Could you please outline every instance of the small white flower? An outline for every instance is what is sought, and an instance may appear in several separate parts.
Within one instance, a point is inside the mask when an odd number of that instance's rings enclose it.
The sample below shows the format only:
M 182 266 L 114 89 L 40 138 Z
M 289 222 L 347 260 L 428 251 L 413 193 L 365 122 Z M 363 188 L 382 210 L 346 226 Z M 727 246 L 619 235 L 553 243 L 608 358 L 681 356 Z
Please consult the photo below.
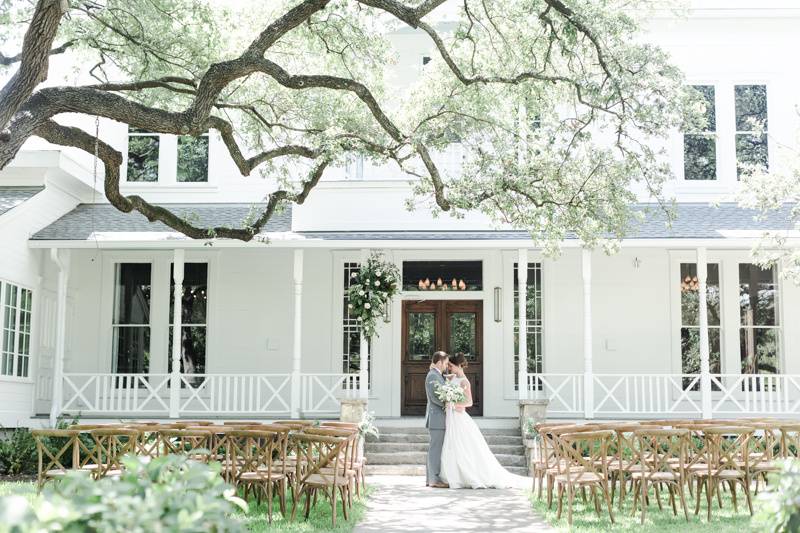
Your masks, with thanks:
M 355 272 L 354 271 L 351 275 L 351 278 L 355 278 L 357 277 L 357 273 Z
M 366 310 L 371 308 L 371 304 L 367 302 L 367 304 L 366 302 L 364 306 Z
M 374 283 L 374 285 L 377 286 L 375 287 L 380 286 L 380 281 L 376 280 Z
M 348 304 L 348 309 L 352 309 L 353 307 L 353 305 L 352 304 Z
M 381 271 L 379 270 L 378 269 L 375 273 L 376 276 L 379 277 L 381 276 Z
M 359 296 L 363 296 L 365 295 L 365 291 L 364 290 L 360 290 L 359 292 Z

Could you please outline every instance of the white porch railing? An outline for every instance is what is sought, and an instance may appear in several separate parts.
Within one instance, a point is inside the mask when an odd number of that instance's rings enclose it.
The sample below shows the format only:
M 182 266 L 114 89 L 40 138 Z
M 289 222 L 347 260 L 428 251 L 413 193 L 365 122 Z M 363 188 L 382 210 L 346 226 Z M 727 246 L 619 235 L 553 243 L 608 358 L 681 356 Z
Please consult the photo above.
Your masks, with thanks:
M 301 374 L 301 414 L 306 415 L 319 415 L 339 412 L 339 401 L 343 398 L 356 398 L 359 394 L 359 374 Z
M 168 392 L 169 374 L 96 374 L 82 373 L 80 374 L 64 374 L 63 381 L 64 400 L 61 411 L 67 413 L 126 413 L 159 414 L 169 411 Z
M 63 394 L 60 412 L 71 415 L 132 416 L 139 415 L 169 417 L 172 394 L 177 394 L 178 416 L 255 416 L 286 417 L 292 413 L 292 374 L 181 374 L 180 379 L 181 386 L 176 391 L 171 387 L 169 374 L 68 373 L 63 375 Z M 339 399 L 359 396 L 359 374 L 327 374 L 300 374 L 300 412 L 305 416 L 337 415 L 340 408 Z
M 528 399 L 549 399 L 547 414 L 557 418 L 583 418 L 587 410 L 586 402 L 591 401 L 591 411 L 595 418 L 618 419 L 647 418 L 699 418 L 703 416 L 700 374 L 592 374 L 592 398 L 584 398 L 585 384 L 584 373 L 562 374 L 528 374 Z M 711 418 L 745 416 L 800 416 L 800 375 L 711 374 Z

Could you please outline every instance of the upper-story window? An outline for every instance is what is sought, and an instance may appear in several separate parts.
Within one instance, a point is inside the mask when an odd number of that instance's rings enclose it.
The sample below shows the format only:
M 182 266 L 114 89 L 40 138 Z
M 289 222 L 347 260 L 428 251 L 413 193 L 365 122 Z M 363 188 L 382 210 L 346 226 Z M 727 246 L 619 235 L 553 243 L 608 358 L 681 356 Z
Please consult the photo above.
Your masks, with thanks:
M 198 137 L 166 135 L 130 128 L 128 138 L 127 182 L 136 183 L 154 183 L 159 182 L 174 183 L 208 183 L 209 138 L 206 133 Z
M 127 182 L 157 182 L 159 174 L 159 159 L 160 135 L 130 127 L 128 137 L 128 149 Z
M 688 132 L 684 134 L 684 180 L 717 180 L 717 172 L 716 156 L 717 148 L 715 92 L 715 87 L 711 85 L 696 85 L 692 87 L 701 94 L 705 102 L 706 123 L 701 131 Z
M 765 85 L 736 85 L 735 90 L 736 147 L 737 169 L 737 174 L 740 178 L 743 171 L 747 172 L 752 166 L 767 168 L 768 164 L 767 117 L 767 89 Z
M 179 136 L 178 141 L 177 178 L 178 182 L 208 182 L 208 164 L 209 142 L 208 136 L 205 134 L 199 137 L 185 136 Z

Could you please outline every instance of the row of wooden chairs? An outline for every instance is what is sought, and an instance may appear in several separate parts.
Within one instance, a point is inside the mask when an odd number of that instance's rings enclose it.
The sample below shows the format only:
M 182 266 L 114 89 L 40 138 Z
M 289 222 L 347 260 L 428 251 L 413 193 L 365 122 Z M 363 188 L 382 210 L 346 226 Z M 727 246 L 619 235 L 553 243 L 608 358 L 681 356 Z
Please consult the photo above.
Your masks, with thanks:
M 309 420 L 283 420 L 269 424 L 258 422 L 231 422 L 218 425 L 205 421 L 193 421 L 164 424 L 153 422 L 131 424 L 75 425 L 68 429 L 32 431 L 37 443 L 39 489 L 49 480 L 61 478 L 70 470 L 80 470 L 96 478 L 120 475 L 123 469 L 122 457 L 129 454 L 151 457 L 174 454 L 184 454 L 197 461 L 220 461 L 224 479 L 243 491 L 246 499 L 253 495 L 258 501 L 266 500 L 268 517 L 271 523 L 273 498 L 277 496 L 281 512 L 286 515 L 287 492 L 291 491 L 293 506 L 291 520 L 295 517 L 297 506 L 305 494 L 305 519 L 320 495 L 329 501 L 332 511 L 332 522 L 335 527 L 337 499 L 341 499 L 345 520 L 349 516 L 354 494 L 358 497 L 365 488 L 364 459 L 357 425 L 343 422 L 323 422 L 317 427 Z
M 614 521 L 612 505 L 618 485 L 620 511 L 628 484 L 633 495 L 632 513 L 641 507 L 641 522 L 645 521 L 651 487 L 660 510 L 662 506 L 660 491 L 667 491 L 673 512 L 676 516 L 678 498 L 688 521 L 685 488 L 695 497 L 695 514 L 699 514 L 701 495 L 705 492 L 709 521 L 715 494 L 720 507 L 722 490 L 729 490 L 734 508 L 738 511 L 736 495 L 737 486 L 742 489 L 752 515 L 752 488 L 758 489 L 759 481 L 766 482 L 767 474 L 779 469 L 776 459 L 797 456 L 800 451 L 800 424 L 783 420 L 751 419 L 731 421 L 704 421 L 664 420 L 615 424 L 538 424 L 539 445 L 531 467 L 539 498 L 546 486 L 548 508 L 558 499 L 558 518 L 562 513 L 564 496 L 567 500 L 568 523 L 572 524 L 572 504 L 578 491 L 586 500 L 586 490 L 590 491 L 596 512 L 600 514 L 600 497 L 605 501 L 610 520 Z

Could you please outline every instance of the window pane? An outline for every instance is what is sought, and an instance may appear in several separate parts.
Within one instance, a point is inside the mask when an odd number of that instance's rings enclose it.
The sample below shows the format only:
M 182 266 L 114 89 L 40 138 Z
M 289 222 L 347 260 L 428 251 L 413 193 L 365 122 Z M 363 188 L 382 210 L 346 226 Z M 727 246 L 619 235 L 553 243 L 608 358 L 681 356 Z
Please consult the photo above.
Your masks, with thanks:
M 706 122 L 703 131 L 716 131 L 715 100 L 715 87 L 712 85 L 694 85 L 692 88 L 699 92 L 705 102 L 705 114 Z
M 745 172 L 749 171 L 748 166 L 754 166 L 766 170 L 768 167 L 768 143 L 766 134 L 757 135 L 751 134 L 736 134 L 736 153 L 738 165 L 737 171 L 739 178 Z
M 682 373 L 687 374 L 698 374 L 700 371 L 700 333 L 699 328 L 693 327 L 681 327 L 681 345 Z M 709 328 L 709 361 L 710 371 L 713 375 L 721 373 L 721 336 L 720 327 Z M 691 378 L 684 378 L 684 387 L 687 387 L 692 380 Z M 698 389 L 699 381 L 692 389 Z
M 113 329 L 113 343 L 114 357 L 116 362 L 115 373 L 146 373 L 149 371 L 150 353 L 150 328 L 146 326 L 122 327 L 116 325 Z
M 758 265 L 750 264 L 739 264 L 740 304 L 740 323 L 742 327 L 755 326 L 777 326 L 776 303 L 776 296 L 777 288 L 773 269 L 761 269 Z
M 767 90 L 765 85 L 737 85 L 735 88 L 735 101 L 736 127 L 737 131 L 752 131 L 754 128 L 754 122 L 767 130 Z
M 779 330 L 775 328 L 740 328 L 741 374 L 773 374 L 779 372 L 778 357 Z
M 431 312 L 413 312 L 408 314 L 407 332 L 408 338 L 409 361 L 420 361 L 429 360 L 431 356 L 436 350 L 435 317 L 435 313 Z
M 467 359 L 473 359 L 477 356 L 476 341 L 477 319 L 475 313 L 463 312 L 451 313 L 449 319 L 449 330 L 450 338 L 448 339 L 449 353 L 454 354 L 460 352 L 464 354 Z M 434 350 L 429 353 L 432 354 Z
M 681 324 L 685 326 L 699 326 L 699 281 L 697 277 L 697 267 L 695 263 L 680 263 L 681 316 Z M 720 299 L 719 276 L 719 264 L 707 264 L 707 280 L 706 285 L 708 320 L 709 326 L 720 326 Z
M 343 305 L 342 324 L 343 340 L 342 363 L 343 372 L 348 373 L 357 373 L 360 369 L 360 326 L 357 320 L 351 316 L 348 307 L 348 289 L 353 279 L 353 275 L 359 270 L 359 263 L 355 262 L 347 262 L 343 264 Z M 367 345 L 369 369 L 369 374 L 368 378 L 371 384 L 372 369 L 371 350 L 371 346 Z
M 113 324 L 149 324 L 151 285 L 151 265 L 147 263 L 118 263 L 116 267 L 114 316 Z
M 689 180 L 716 180 L 716 138 L 714 135 L 702 134 L 684 134 L 684 179 Z
M 177 182 L 208 182 L 208 152 L 209 140 L 207 136 L 196 137 L 186 136 L 179 136 L 178 141 Z
M 159 137 L 157 135 L 151 136 L 138 136 L 129 136 L 127 175 L 127 181 L 132 182 L 158 182 Z
M 541 263 L 528 263 L 526 304 L 527 326 L 526 344 L 527 350 L 527 373 L 541 373 L 543 369 L 542 340 L 543 325 L 542 320 L 542 274 Z M 514 374 L 515 386 L 517 386 L 519 366 L 518 356 L 519 350 L 519 286 L 517 274 L 518 263 L 514 263 L 514 292 L 513 305 L 514 327 L 513 331 L 514 339 Z
M 184 263 L 184 270 L 181 324 L 206 324 L 207 300 L 208 296 L 207 285 L 207 277 L 208 267 L 207 263 Z M 174 264 L 170 270 L 170 299 L 169 322 L 173 324 L 174 302 Z
M 180 372 L 186 374 L 204 374 L 206 370 L 206 326 L 187 326 L 181 328 L 180 368 Z M 172 370 L 172 353 L 173 331 L 171 327 L 169 331 L 168 352 L 168 368 L 171 373 Z M 203 383 L 203 378 L 197 378 L 189 382 L 194 386 L 198 386 Z

